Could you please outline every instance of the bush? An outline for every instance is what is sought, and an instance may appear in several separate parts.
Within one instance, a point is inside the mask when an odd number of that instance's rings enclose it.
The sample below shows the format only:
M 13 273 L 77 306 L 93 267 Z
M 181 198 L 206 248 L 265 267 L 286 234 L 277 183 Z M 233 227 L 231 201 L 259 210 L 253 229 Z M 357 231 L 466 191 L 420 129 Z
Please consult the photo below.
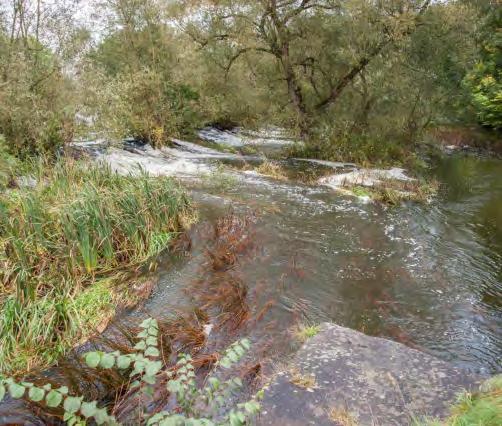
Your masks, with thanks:
M 498 129 L 502 129 L 502 72 L 501 68 L 502 62 L 502 35 L 500 29 L 502 22 L 502 11 L 497 8 L 491 8 L 481 22 L 482 33 L 480 39 L 481 49 L 480 60 L 466 77 L 464 83 L 471 95 L 472 103 L 477 113 L 478 119 L 481 124 Z
M 111 79 L 105 77 L 102 81 L 103 85 L 99 89 L 100 94 L 97 105 L 100 127 L 105 131 L 113 130 L 117 137 L 131 136 L 148 143 L 155 147 L 168 144 L 171 137 L 177 136 L 187 133 L 197 125 L 198 121 L 194 103 L 199 97 L 189 86 L 175 82 L 158 72 L 146 68 L 130 74 L 124 74 Z
M 0 86 L 0 133 L 4 135 L 10 152 L 20 156 L 27 156 L 35 154 L 53 154 L 56 149 L 72 139 L 75 108 L 70 79 L 64 76 L 57 59 L 49 49 L 29 37 L 26 47 L 21 40 L 9 42 L 5 36 L 0 33 L 0 51 L 8 61 L 7 63 L 0 62 L 3 73 L 4 82 Z
M 110 293 L 113 277 L 121 270 L 136 269 L 166 248 L 170 241 L 192 218 L 192 210 L 187 196 L 175 182 L 168 178 L 154 178 L 143 174 L 135 177 L 117 175 L 107 167 L 68 160 L 58 162 L 53 168 L 41 160 L 33 170 L 38 183 L 35 188 L 10 191 L 0 195 L 0 279 L 3 285 L 1 297 L 0 336 L 4 345 L 0 356 L 0 370 L 5 371 L 29 368 L 33 365 L 50 362 L 80 335 L 85 323 L 114 300 L 111 296 L 100 298 L 96 293 Z M 89 306 L 88 300 L 100 301 L 82 319 L 79 315 L 78 306 Z
M 289 152 L 289 156 L 304 158 L 314 158 L 333 161 L 352 162 L 360 164 L 364 166 L 381 166 L 401 164 L 413 165 L 415 161 L 414 155 L 409 148 L 397 138 L 390 136 L 387 140 L 386 138 L 375 134 L 355 133 L 350 134 L 331 128 L 327 127 L 322 131 L 313 137 L 304 145 L 298 145 L 293 147 Z

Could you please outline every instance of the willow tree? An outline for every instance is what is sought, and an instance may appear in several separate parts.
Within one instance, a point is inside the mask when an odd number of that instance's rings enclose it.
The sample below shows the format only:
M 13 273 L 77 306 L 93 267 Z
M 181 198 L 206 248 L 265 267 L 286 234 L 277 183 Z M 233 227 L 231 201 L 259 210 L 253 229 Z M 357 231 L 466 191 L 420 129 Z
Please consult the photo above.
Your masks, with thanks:
M 271 57 L 275 62 L 278 76 L 283 82 L 290 106 L 296 117 L 298 128 L 303 135 L 308 134 L 312 118 L 326 111 L 336 104 L 348 86 L 377 58 L 394 49 L 421 24 L 431 0 L 393 0 L 376 2 L 365 0 L 236 0 L 206 1 L 180 0 L 184 12 L 180 21 L 183 28 L 201 48 L 214 49 L 219 45 L 224 57 L 219 59 L 223 72 L 229 75 L 236 63 L 249 55 L 263 55 Z
M 51 152 L 72 137 L 75 106 L 71 81 L 66 72 L 85 39 L 85 33 L 74 25 L 73 16 L 76 4 L 74 0 L 63 0 L 56 3 L 50 0 L 13 0 L 0 5 L 0 90 L 0 134 L 4 134 L 9 150 L 18 154 L 34 154 L 42 152 Z
M 190 129 L 198 122 L 194 108 L 198 96 L 185 82 L 176 75 L 177 61 L 177 41 L 172 28 L 168 24 L 162 0 L 99 0 L 99 13 L 104 17 L 104 29 L 101 39 L 87 57 L 82 90 L 89 93 L 88 100 L 89 110 L 98 116 L 97 123 L 100 129 L 116 137 L 131 136 L 157 146 L 167 144 L 172 136 L 179 135 Z

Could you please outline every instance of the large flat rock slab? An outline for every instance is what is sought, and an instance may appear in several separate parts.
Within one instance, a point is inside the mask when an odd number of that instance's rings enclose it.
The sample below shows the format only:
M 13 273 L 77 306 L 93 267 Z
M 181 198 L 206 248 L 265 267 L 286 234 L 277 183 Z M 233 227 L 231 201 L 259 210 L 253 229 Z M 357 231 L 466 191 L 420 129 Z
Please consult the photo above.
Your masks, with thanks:
M 477 389 L 482 378 L 429 355 L 389 340 L 368 336 L 356 331 L 325 322 L 318 334 L 306 342 L 296 355 L 289 369 L 277 375 L 266 390 L 263 402 L 263 411 L 258 423 L 262 425 L 338 425 L 342 426 L 365 425 L 375 426 L 410 425 L 413 419 L 428 416 L 443 418 L 448 416 L 449 408 L 455 401 L 459 391 Z

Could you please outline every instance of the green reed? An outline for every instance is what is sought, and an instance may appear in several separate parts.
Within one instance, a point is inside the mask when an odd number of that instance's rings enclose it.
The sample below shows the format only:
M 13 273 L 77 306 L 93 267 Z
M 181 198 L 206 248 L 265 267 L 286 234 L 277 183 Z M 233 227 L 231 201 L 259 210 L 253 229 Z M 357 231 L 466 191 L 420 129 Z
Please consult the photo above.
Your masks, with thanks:
M 172 238 L 193 218 L 193 212 L 187 195 L 173 179 L 162 177 L 152 177 L 144 173 L 134 176 L 121 176 L 113 172 L 106 166 L 68 160 L 62 160 L 53 165 L 39 159 L 30 169 L 38 182 L 36 188 L 11 190 L 0 194 L 0 308 L 0 338 L 3 343 L 0 358 L 0 372 L 12 371 L 51 361 L 79 336 L 84 325 L 92 320 L 93 314 L 99 317 L 103 304 L 98 300 L 94 300 L 95 310 L 89 310 L 90 305 L 82 302 L 81 297 L 96 298 L 92 288 L 122 270 L 137 270 L 167 247 Z M 81 317 L 76 306 L 86 306 L 86 314 Z M 45 354 L 45 348 L 50 348 L 50 355 Z M 107 304 L 112 301 L 105 297 Z

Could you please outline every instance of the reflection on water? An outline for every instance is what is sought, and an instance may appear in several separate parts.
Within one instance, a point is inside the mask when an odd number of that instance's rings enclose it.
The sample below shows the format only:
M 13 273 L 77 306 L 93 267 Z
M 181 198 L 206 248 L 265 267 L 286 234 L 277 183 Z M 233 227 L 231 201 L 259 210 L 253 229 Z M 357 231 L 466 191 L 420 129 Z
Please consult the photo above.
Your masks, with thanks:
M 255 339 L 274 337 L 276 355 L 282 355 L 288 350 L 279 337 L 289 337 L 288 331 L 296 321 L 311 322 L 330 321 L 374 335 L 384 336 L 458 363 L 474 370 L 499 371 L 502 352 L 501 326 L 502 266 L 502 166 L 499 161 L 457 157 L 443 160 L 434 171 L 447 189 L 442 197 L 430 205 L 409 204 L 392 209 L 370 204 L 362 204 L 324 189 L 268 180 L 257 177 L 244 180 L 221 196 L 194 190 L 204 219 L 210 222 L 230 211 L 241 212 L 252 211 L 257 213 L 256 239 L 259 255 L 238 267 L 240 276 L 252 290 L 265 288 L 277 300 L 267 316 L 276 325 L 263 329 L 258 326 L 253 330 Z M 152 314 L 160 315 L 189 302 L 183 289 L 199 278 L 205 243 L 194 230 L 194 249 L 190 258 L 174 260 L 174 267 L 163 272 L 158 290 L 147 306 Z

